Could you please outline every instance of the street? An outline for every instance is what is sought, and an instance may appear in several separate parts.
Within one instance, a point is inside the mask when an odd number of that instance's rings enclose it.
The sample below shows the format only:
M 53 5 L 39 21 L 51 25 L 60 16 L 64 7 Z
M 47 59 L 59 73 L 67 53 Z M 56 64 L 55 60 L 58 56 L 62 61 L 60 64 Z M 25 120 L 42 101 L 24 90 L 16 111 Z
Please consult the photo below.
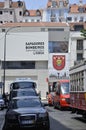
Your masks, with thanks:
M 48 109 L 50 118 L 50 130 L 86 130 L 86 120 L 82 118 L 82 116 L 74 114 L 71 114 L 71 111 L 67 110 L 59 111 L 61 110 L 55 109 L 52 107 L 47 107 L 49 106 L 45 107 Z M 2 110 L 4 111 L 0 111 L 0 130 L 2 130 L 2 127 L 4 119 L 5 111 L 7 110 Z
M 52 107 L 48 107 L 48 109 L 50 117 L 50 125 L 51 129 L 49 130 L 86 130 L 86 120 L 82 119 L 82 116 L 74 114 L 71 114 L 71 111 L 66 110 L 62 111 L 58 110 L 59 109 L 55 109 Z
M 4 122 L 4 118 L 6 110 L 5 108 L 4 110 L 0 110 L 0 130 L 2 130 L 2 129 Z

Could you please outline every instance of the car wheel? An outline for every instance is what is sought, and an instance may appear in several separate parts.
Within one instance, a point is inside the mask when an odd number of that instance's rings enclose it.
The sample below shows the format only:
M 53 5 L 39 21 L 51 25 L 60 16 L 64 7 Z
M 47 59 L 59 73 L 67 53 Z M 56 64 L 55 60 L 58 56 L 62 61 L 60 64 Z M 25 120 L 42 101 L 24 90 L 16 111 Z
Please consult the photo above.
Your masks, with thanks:
M 58 109 L 62 111 L 63 109 L 60 104 L 59 102 L 58 104 Z

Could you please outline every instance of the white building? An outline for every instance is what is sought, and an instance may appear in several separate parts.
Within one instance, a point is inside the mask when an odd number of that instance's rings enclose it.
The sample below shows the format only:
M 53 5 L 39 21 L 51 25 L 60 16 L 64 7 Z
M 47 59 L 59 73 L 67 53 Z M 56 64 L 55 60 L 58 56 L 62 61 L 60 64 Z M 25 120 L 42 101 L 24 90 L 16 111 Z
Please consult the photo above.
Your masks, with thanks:
M 58 55 L 58 52 L 54 49 L 57 48 L 58 50 L 58 45 L 60 48 L 62 52 L 61 46 L 67 44 L 67 50 L 68 48 L 68 37 L 64 42 L 64 38 L 68 36 L 69 32 L 69 28 L 68 24 L 64 23 L 55 23 L 47 22 L 43 23 L 37 22 L 38 23 L 32 22 L 34 23 L 29 22 L 31 23 L 10 23 L 4 24 L 1 26 L 0 27 L 0 81 L 3 81 L 4 71 L 4 55 L 6 56 L 5 59 L 5 75 L 6 83 L 5 81 L 6 90 L 4 91 L 9 91 L 9 84 L 17 78 L 21 78 L 23 77 L 30 78 L 37 82 L 38 90 L 41 91 L 42 98 L 46 98 L 46 92 L 48 91 L 48 87 L 49 71 L 48 64 L 50 61 L 50 55 Z M 4 40 L 6 40 L 6 48 L 6 52 L 4 49 Z M 6 35 L 6 39 L 5 38 L 5 33 Z M 63 49 L 65 52 L 64 48 Z M 5 51 L 5 55 L 4 53 Z
M 70 67 L 74 66 L 74 64 L 78 64 L 76 63 L 83 61 L 81 60 L 86 59 L 86 39 L 82 36 L 81 35 L 81 31 L 82 29 L 86 29 L 86 23 L 81 22 L 83 23 L 78 23 L 74 22 L 76 23 L 70 23 L 70 33 L 69 42 L 69 46 L 70 60 Z
M 23 20 L 23 14 L 26 9 L 25 2 L 23 1 L 18 1 L 20 0 L 13 2 L 15 1 L 9 0 L 5 0 L 2 2 L 0 2 L 0 22 L 1 24 L 10 22 L 11 23 L 18 22 L 22 22 Z
M 74 4 L 70 5 L 69 10 L 66 17 L 67 17 L 66 20 L 68 23 L 75 22 L 86 22 L 86 4 L 83 4 L 83 0 L 79 0 L 79 4 Z

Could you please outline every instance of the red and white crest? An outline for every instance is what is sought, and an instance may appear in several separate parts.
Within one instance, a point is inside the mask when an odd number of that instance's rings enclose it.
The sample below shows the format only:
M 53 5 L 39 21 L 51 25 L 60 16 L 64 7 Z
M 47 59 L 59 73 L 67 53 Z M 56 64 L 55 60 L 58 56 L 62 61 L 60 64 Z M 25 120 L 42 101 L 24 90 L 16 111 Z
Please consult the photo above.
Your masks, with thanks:
M 65 66 L 65 56 L 61 55 L 53 55 L 53 67 L 57 70 L 62 70 Z

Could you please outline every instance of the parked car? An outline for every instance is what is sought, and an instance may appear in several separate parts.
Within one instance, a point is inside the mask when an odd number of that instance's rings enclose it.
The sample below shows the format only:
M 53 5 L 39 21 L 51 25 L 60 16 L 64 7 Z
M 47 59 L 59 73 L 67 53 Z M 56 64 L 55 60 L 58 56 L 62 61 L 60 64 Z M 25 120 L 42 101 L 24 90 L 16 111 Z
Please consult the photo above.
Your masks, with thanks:
M 0 93 L 0 109 L 3 110 L 5 106 L 5 102 L 2 95 Z
M 3 130 L 9 129 L 12 128 L 18 128 L 16 129 L 21 128 L 42 128 L 46 130 L 49 130 L 50 129 L 49 116 L 49 115 L 46 109 L 41 102 L 42 101 L 38 98 L 40 97 L 34 96 L 21 96 L 23 97 L 18 97 L 14 98 L 10 101 L 8 109 L 5 116 L 5 122 L 3 128 Z
M 31 88 L 27 89 L 14 89 L 14 90 L 10 92 L 9 98 L 10 100 L 15 97 L 26 96 L 38 96 L 38 95 L 35 89 Z

